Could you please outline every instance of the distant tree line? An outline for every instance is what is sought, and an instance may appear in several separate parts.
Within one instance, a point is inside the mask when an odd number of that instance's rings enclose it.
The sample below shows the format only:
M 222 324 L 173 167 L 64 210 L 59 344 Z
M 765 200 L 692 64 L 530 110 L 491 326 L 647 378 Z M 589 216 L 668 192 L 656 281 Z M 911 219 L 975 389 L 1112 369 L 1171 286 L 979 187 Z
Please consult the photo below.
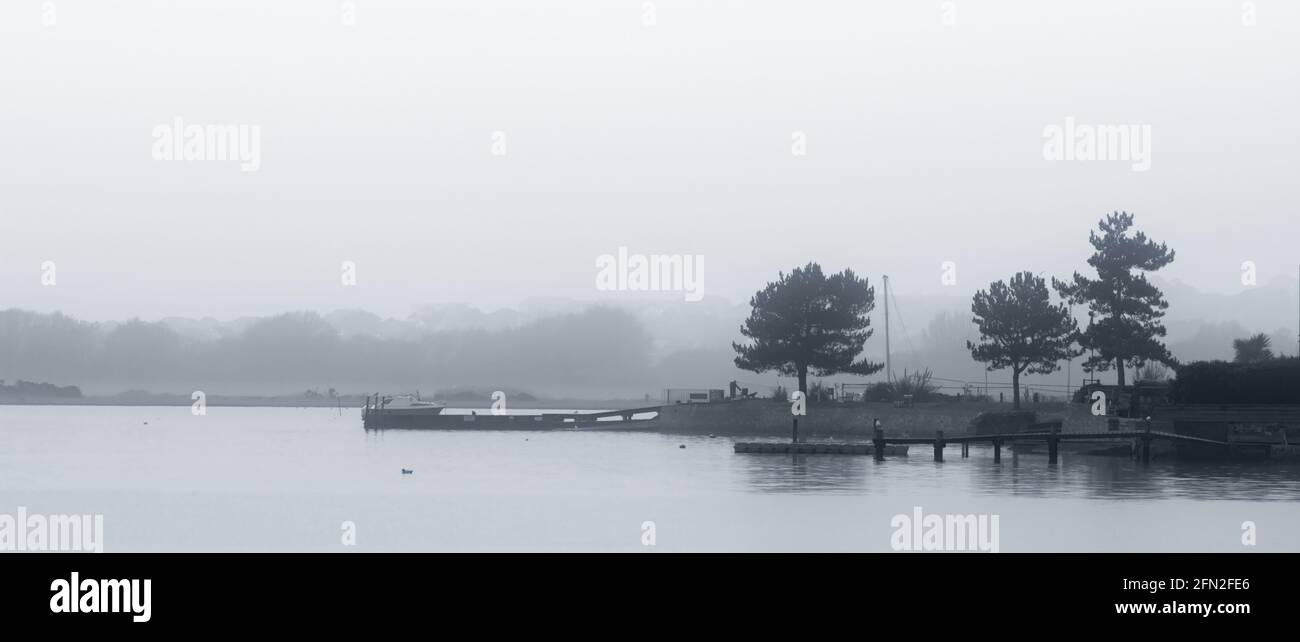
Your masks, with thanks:
M 79 398 L 83 396 L 81 390 L 76 386 L 60 386 L 44 382 L 34 382 L 19 380 L 11 384 L 6 384 L 4 380 L 0 380 L 0 399 L 32 399 Z
M 211 382 L 304 382 L 329 385 L 339 382 L 429 382 L 497 387 L 558 381 L 577 384 L 658 386 L 650 336 L 635 316 L 620 310 L 597 307 L 500 330 L 447 330 L 428 333 L 413 339 L 382 339 L 367 335 L 343 335 L 316 313 L 296 312 L 258 319 L 234 336 L 204 340 L 183 336 L 164 323 L 136 320 L 112 325 L 81 321 L 59 314 L 43 314 L 13 309 L 0 311 L 0 376 L 66 383 L 115 382 L 162 382 L 198 388 Z

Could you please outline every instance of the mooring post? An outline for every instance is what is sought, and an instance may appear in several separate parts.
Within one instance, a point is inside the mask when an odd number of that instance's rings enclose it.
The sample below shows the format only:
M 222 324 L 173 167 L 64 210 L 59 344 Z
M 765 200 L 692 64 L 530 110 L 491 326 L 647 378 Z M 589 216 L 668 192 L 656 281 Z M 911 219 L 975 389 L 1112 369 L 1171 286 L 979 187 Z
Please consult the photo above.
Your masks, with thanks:
M 1001 463 L 1001 454 L 1002 440 L 999 438 L 994 438 L 992 441 L 994 449 L 994 463 Z
M 1147 465 L 1150 461 L 1150 450 L 1152 438 L 1151 433 L 1151 424 L 1149 418 L 1146 423 L 1145 432 L 1141 438 L 1142 442 L 1142 462 Z
M 885 447 L 884 433 L 879 420 L 873 420 L 874 430 L 873 442 L 874 448 L 874 456 L 876 460 L 880 461 L 884 459 Z
M 1051 429 L 1051 434 L 1048 438 L 1049 464 L 1055 464 L 1058 462 L 1059 436 L 1059 426 L 1053 425 Z
M 798 443 L 798 420 L 797 416 L 793 418 L 792 439 L 792 443 Z
M 934 444 L 934 460 L 938 462 L 943 462 L 943 453 L 944 443 L 942 430 L 936 430 L 936 438 Z

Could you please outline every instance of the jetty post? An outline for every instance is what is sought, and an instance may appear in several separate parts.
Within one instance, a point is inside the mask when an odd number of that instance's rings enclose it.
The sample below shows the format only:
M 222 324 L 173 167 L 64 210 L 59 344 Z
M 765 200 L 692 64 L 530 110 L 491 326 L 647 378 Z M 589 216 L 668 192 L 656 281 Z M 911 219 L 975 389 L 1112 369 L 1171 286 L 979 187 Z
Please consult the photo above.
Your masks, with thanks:
M 874 429 L 873 442 L 874 458 L 878 461 L 883 461 L 885 450 L 885 442 L 883 429 L 881 426 L 879 419 L 874 419 L 873 422 Z
M 969 458 L 969 441 L 962 441 L 961 456 L 963 458 Z
M 934 460 L 937 462 L 943 462 L 943 451 L 945 443 L 943 437 L 943 430 L 936 430 L 936 437 L 934 443 Z
M 792 443 L 798 443 L 798 418 L 796 415 L 793 419 L 792 436 Z
M 1057 464 L 1058 460 L 1058 454 L 1060 438 L 1059 433 L 1060 429 L 1058 425 L 1053 425 L 1051 429 L 1051 434 L 1047 439 L 1049 459 L 1049 464 Z
M 1151 424 L 1149 416 L 1146 422 L 1145 431 L 1141 438 L 1141 455 L 1143 464 L 1149 464 L 1150 462 L 1152 436 L 1151 433 Z
M 1001 463 L 1001 457 L 1002 439 L 996 437 L 992 439 L 992 443 L 994 448 L 994 463 Z

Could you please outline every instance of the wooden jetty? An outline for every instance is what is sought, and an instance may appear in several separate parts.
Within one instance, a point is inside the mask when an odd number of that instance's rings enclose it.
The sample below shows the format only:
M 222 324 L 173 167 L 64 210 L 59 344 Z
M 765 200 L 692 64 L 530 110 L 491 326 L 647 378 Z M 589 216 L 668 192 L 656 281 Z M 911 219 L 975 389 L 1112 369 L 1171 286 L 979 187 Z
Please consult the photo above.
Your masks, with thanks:
M 734 452 L 752 454 L 832 454 L 855 455 L 873 455 L 875 450 L 875 445 L 870 442 L 851 443 L 839 442 L 798 443 L 786 442 L 735 442 L 734 447 Z M 908 445 L 890 445 L 885 447 L 885 454 L 891 456 L 906 456 L 908 451 Z
M 1134 451 L 1144 464 L 1151 460 L 1151 443 L 1157 439 L 1179 444 L 1191 444 L 1220 447 L 1227 451 L 1232 444 L 1228 442 L 1162 431 L 1152 430 L 1150 421 L 1139 429 L 1096 431 L 1061 431 L 1062 422 L 1046 422 L 1032 425 L 1029 431 L 1023 432 L 971 435 L 967 434 L 946 437 L 942 430 L 936 431 L 935 437 L 886 437 L 882 428 L 876 428 L 873 443 L 876 447 L 877 457 L 883 456 L 886 446 L 894 444 L 932 445 L 935 461 L 943 462 L 945 448 L 950 445 L 960 446 L 962 458 L 968 457 L 970 443 L 987 443 L 993 446 L 995 463 L 1000 463 L 1002 446 L 1015 442 L 1038 441 L 1047 443 L 1049 464 L 1058 463 L 1059 446 L 1062 441 L 1122 441 L 1135 444 Z
M 907 455 L 908 445 L 932 446 L 934 461 L 943 462 L 945 449 L 950 446 L 960 447 L 961 457 L 969 457 L 970 445 L 974 443 L 987 443 L 993 447 L 994 463 L 1000 463 L 1003 445 L 1025 442 L 1043 442 L 1047 444 L 1049 465 L 1058 463 L 1060 442 L 1077 441 L 1081 442 L 1116 441 L 1132 444 L 1134 454 L 1146 464 L 1151 460 L 1151 445 L 1157 439 L 1179 444 L 1191 444 L 1220 448 L 1229 453 L 1234 443 L 1154 429 L 1148 420 L 1143 426 L 1132 429 L 1115 429 L 1104 431 L 1061 431 L 1062 422 L 1048 422 L 1033 424 L 1027 431 L 989 434 L 965 434 L 948 436 L 941 430 L 937 430 L 934 437 L 886 436 L 882 428 L 875 428 L 872 442 L 818 442 L 810 443 L 797 441 L 797 432 L 791 442 L 735 442 L 735 453 L 873 455 L 878 461 L 886 456 Z

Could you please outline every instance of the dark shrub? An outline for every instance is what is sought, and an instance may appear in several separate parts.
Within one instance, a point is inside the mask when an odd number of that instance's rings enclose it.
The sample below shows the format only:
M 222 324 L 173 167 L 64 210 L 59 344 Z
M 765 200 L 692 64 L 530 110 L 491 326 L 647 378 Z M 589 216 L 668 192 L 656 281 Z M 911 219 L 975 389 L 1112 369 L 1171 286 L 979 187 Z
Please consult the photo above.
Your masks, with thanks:
M 1176 404 L 1300 404 L 1300 359 L 1289 357 L 1249 363 L 1239 363 L 1219 361 L 1207 362 L 1195 362 L 1179 367 L 1177 377 L 1170 390 L 1170 401 Z

